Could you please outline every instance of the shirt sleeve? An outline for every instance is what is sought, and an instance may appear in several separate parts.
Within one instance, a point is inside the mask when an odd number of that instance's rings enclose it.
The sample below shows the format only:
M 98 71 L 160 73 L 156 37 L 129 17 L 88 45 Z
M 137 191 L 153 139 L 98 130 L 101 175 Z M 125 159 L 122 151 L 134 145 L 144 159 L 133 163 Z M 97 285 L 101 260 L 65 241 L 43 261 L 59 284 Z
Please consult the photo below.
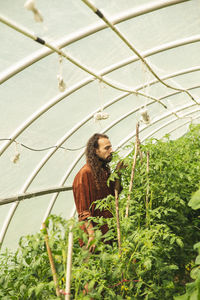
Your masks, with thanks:
M 78 213 L 79 221 L 83 221 L 87 219 L 87 218 L 91 216 L 90 207 L 90 206 L 92 202 L 91 190 L 92 182 L 91 175 L 89 172 L 85 171 L 80 171 L 76 176 L 73 185 L 74 201 L 75 199 L 76 208 Z

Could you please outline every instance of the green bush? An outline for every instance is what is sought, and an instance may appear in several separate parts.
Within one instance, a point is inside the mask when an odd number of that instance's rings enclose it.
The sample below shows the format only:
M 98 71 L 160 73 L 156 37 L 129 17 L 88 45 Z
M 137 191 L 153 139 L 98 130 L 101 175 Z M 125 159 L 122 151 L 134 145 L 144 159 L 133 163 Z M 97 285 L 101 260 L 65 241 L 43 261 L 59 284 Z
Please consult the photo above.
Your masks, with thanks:
M 194 245 L 194 249 L 197 250 L 198 254 L 198 255 L 195 260 L 193 267 L 190 273 L 190 275 L 193 280 L 191 283 L 187 283 L 186 286 L 186 293 L 181 296 L 174 297 L 175 300 L 199 300 L 200 298 L 200 242 L 199 242 Z M 192 197 L 192 198 L 189 203 L 189 206 L 196 210 L 200 208 L 200 188 Z

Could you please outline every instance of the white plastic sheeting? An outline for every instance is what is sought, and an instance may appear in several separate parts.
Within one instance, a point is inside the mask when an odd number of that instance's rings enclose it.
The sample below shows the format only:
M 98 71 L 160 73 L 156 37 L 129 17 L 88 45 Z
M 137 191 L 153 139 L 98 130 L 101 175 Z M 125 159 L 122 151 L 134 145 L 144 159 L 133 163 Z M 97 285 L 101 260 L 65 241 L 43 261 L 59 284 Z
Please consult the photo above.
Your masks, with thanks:
M 96 132 L 106 132 L 115 148 L 121 148 L 134 139 L 136 123 L 140 120 L 140 137 L 142 141 L 150 137 L 162 138 L 168 132 L 173 140 L 186 133 L 189 123 L 199 123 L 200 115 L 199 97 L 200 91 L 200 0 L 98 0 L 36 1 L 8 0 L 0 2 L 0 36 L 1 40 L 0 55 L 0 129 L 0 170 L 1 174 L 0 189 L 0 238 L 4 247 L 15 247 L 20 236 L 35 232 L 39 229 L 43 220 L 52 212 L 68 218 L 73 214 L 74 206 L 71 185 L 75 174 L 84 162 L 84 147 L 89 137 Z M 27 9 L 34 5 L 44 22 L 36 22 L 34 12 Z M 141 114 L 148 113 L 150 122 L 143 122 Z

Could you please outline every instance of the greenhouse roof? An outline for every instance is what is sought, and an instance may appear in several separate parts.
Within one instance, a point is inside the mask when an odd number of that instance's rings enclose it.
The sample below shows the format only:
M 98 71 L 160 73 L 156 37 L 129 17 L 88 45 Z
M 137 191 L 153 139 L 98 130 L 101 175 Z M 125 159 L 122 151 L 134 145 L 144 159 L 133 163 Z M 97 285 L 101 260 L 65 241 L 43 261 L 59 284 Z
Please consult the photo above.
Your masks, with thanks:
M 74 203 L 71 189 L 73 178 L 84 162 L 84 148 L 89 137 L 96 132 L 107 133 L 115 149 L 122 149 L 135 138 L 136 125 L 139 121 L 140 138 L 142 142 L 151 137 L 159 139 L 168 134 L 173 140 L 186 133 L 189 123 L 199 123 L 200 115 L 199 97 L 200 91 L 200 0 L 100 0 L 58 1 L 8 0 L 1 1 L 0 30 L 1 41 L 0 54 L 0 77 L 1 87 L 0 91 L 1 119 L 0 151 L 1 155 L 0 240 L 4 247 L 15 247 L 17 241 L 21 235 L 32 233 L 40 229 L 42 223 L 51 212 L 69 218 L 74 212 Z

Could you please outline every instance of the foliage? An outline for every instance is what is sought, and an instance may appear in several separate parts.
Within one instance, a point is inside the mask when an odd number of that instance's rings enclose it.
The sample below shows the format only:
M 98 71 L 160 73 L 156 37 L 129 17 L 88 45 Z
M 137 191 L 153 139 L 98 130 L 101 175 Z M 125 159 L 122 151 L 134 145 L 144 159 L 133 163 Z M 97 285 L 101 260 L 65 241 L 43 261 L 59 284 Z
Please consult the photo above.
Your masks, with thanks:
M 1 270 L 0 273 L 0 299 L 8 300 L 13 299 L 50 299 L 48 295 L 51 295 L 51 299 L 56 299 L 55 290 L 47 253 L 44 240 L 44 234 L 41 232 L 35 235 L 31 235 L 21 238 L 19 242 L 19 246 L 16 253 L 12 253 L 7 250 L 6 252 L 1 254 L 0 259 Z M 55 263 L 59 277 L 60 284 L 61 282 L 64 275 L 64 271 L 66 259 L 66 236 L 68 232 L 67 226 L 67 222 L 56 216 L 51 216 L 49 224 L 50 244 L 55 259 Z
M 196 300 L 200 299 L 200 242 L 199 242 L 194 245 L 194 250 L 195 248 L 198 252 L 198 256 L 197 256 L 194 264 L 190 274 L 191 277 L 194 281 L 190 283 L 187 283 L 186 288 L 186 292 L 184 295 L 180 296 L 174 297 L 175 300 Z M 192 197 L 189 203 L 189 207 L 190 206 L 194 209 L 199 209 L 200 207 L 200 188 Z
M 108 219 L 98 218 L 91 218 L 97 223 L 95 240 L 96 248 L 93 254 L 78 245 L 80 236 L 87 244 L 87 236 L 80 228 L 81 224 L 76 222 L 73 226 L 74 237 L 71 290 L 72 299 L 129 299 L 164 299 L 169 300 L 176 296 L 185 292 L 185 285 L 188 291 L 199 290 L 199 253 L 195 262 L 196 250 L 200 251 L 198 242 L 200 238 L 200 224 L 198 205 L 190 200 L 192 195 L 199 189 L 200 151 L 199 126 L 191 127 L 189 133 L 174 142 L 167 137 L 162 140 L 153 139 L 140 146 L 143 156 L 142 160 L 138 155 L 136 166 L 128 219 L 125 215 L 134 150 L 133 144 L 128 147 L 133 150 L 124 160 L 125 168 L 121 171 L 123 190 L 120 195 L 119 202 L 121 241 L 121 254 L 118 248 L 115 209 L 115 200 L 113 196 L 109 196 L 103 201 L 97 201 L 97 207 L 101 209 L 105 207 L 113 212 L 114 218 Z M 0 255 L 0 299 L 56 299 L 55 289 L 44 241 L 44 231 L 34 235 L 21 238 L 17 252 L 11 254 L 8 250 Z M 68 232 L 71 220 L 67 221 L 57 216 L 51 215 L 47 223 L 50 245 L 55 262 L 60 288 L 65 289 L 65 279 Z M 104 243 L 99 227 L 108 222 L 110 230 L 104 237 Z M 149 173 L 147 171 L 147 150 L 150 155 Z M 119 159 L 116 154 L 113 163 L 113 169 Z M 87 283 L 89 293 L 83 292 Z M 197 298 L 176 298 L 180 299 L 199 299 Z M 189 276 L 192 268 L 192 278 Z M 196 210 L 191 209 L 194 204 Z M 194 249 L 192 244 L 196 244 Z

